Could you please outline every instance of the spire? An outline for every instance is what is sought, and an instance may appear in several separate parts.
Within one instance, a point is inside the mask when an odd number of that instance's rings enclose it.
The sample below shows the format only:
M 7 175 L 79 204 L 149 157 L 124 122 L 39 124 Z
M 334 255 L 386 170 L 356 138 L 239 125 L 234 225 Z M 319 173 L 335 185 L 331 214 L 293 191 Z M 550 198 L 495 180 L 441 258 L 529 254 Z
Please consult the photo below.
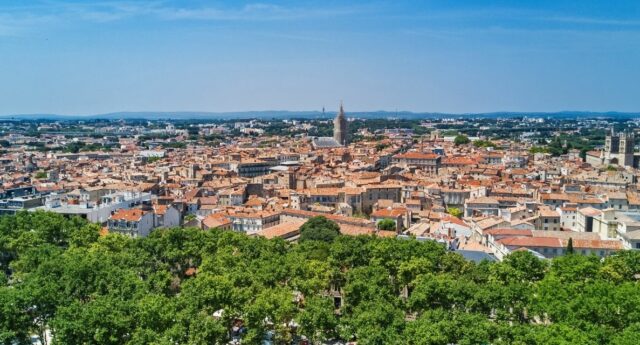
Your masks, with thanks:
M 342 99 L 340 102 L 340 104 L 339 115 L 342 116 L 344 116 L 343 103 Z

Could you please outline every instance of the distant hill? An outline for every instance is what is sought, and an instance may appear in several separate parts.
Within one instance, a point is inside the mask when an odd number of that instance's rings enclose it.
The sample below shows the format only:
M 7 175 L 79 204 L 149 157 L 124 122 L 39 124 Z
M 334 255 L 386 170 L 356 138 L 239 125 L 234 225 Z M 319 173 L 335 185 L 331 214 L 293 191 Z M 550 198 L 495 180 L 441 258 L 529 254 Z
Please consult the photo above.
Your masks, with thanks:
M 122 119 L 171 120 L 214 120 L 243 119 L 276 119 L 305 118 L 309 119 L 318 118 L 332 118 L 336 112 L 328 111 L 324 113 L 317 111 L 300 111 L 271 110 L 265 111 L 221 112 L 119 112 L 102 114 L 86 115 L 29 114 L 0 115 L 0 119 L 27 119 L 66 120 L 99 119 L 117 120 Z M 556 118 L 616 118 L 621 119 L 640 118 L 640 112 L 629 113 L 625 112 L 587 112 L 581 111 L 543 112 L 507 112 L 471 113 L 459 114 L 403 111 L 399 112 L 379 111 L 367 111 L 363 112 L 347 112 L 347 116 L 362 118 L 398 118 L 411 119 L 434 118 L 503 118 L 524 116 L 531 117 Z

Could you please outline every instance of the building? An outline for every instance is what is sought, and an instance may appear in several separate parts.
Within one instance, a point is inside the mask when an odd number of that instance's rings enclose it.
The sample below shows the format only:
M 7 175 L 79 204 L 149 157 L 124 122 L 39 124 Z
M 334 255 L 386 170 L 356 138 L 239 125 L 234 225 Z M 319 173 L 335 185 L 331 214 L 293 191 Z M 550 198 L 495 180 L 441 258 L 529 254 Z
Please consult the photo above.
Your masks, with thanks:
M 333 137 L 317 137 L 312 139 L 312 144 L 314 148 L 319 149 L 327 149 L 334 148 L 343 147 L 348 145 L 348 125 L 343 108 L 343 106 L 341 103 L 340 108 L 338 113 L 333 121 L 334 127 L 334 133 Z
M 593 232 L 593 223 L 594 217 L 597 217 L 601 215 L 603 211 L 591 207 L 587 207 L 578 210 L 576 216 L 576 228 L 573 230 L 580 232 Z
M 593 233 L 581 233 L 562 231 L 526 230 L 506 229 L 495 229 L 486 231 L 483 240 L 496 257 L 501 260 L 507 255 L 515 251 L 524 250 L 528 250 L 537 253 L 546 258 L 552 258 L 566 254 L 569 240 L 571 240 L 574 249 L 574 253 L 584 255 L 595 255 L 601 257 L 605 257 L 616 251 L 623 249 L 622 243 L 617 240 L 601 240 L 597 234 Z
M 154 226 L 154 215 L 152 212 L 139 209 L 120 209 L 110 216 L 107 224 L 109 232 L 119 233 L 125 235 L 135 238 L 148 236 Z
M 467 200 L 464 204 L 464 217 L 479 216 L 479 215 L 486 216 L 498 216 L 500 212 L 499 206 L 499 202 L 495 198 L 483 196 L 476 198 Z
M 255 212 L 236 212 L 229 215 L 228 217 L 231 223 L 232 230 L 249 234 L 255 234 L 263 230 L 278 224 L 280 220 L 280 216 L 278 212 L 264 211 L 259 211 Z
M 437 174 L 440 167 L 441 159 L 439 155 L 431 153 L 413 152 L 408 152 L 404 153 L 397 154 L 392 157 L 392 163 L 401 165 L 409 167 L 414 167 L 433 173 Z
M 163 227 L 167 228 L 176 227 L 180 226 L 181 220 L 181 215 L 180 211 L 176 208 L 170 205 L 159 205 L 157 204 L 153 206 L 154 214 L 154 227 Z
M 334 121 L 334 134 L 333 138 L 342 146 L 347 146 L 348 142 L 348 126 L 346 118 L 344 112 L 342 103 L 341 102 L 339 111 Z
M 74 195 L 67 195 L 51 194 L 46 197 L 44 206 L 29 209 L 29 211 L 41 210 L 58 213 L 67 216 L 78 216 L 86 219 L 92 222 L 105 223 L 116 210 L 123 209 L 132 208 L 151 201 L 151 194 L 143 192 L 117 191 L 103 195 L 96 201 L 90 200 L 85 196 L 89 194 L 82 194 L 79 199 Z
M 635 134 L 628 132 L 616 133 L 612 128 L 606 136 L 604 149 L 598 153 L 597 151 L 588 153 L 585 160 L 592 165 L 596 166 L 609 165 L 615 165 L 638 168 L 640 159 L 640 154 L 634 154 L 635 140 Z

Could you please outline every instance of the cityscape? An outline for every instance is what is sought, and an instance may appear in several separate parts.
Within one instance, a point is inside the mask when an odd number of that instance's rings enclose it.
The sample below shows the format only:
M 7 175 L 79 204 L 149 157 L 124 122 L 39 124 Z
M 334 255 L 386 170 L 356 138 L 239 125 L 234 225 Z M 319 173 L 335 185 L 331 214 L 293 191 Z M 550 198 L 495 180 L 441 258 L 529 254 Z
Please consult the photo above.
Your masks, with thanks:
M 633 1 L 475 2 L 358 2 L 276 1 L 272 3 L 187 1 L 32 1 L 0 3 L 0 211 L 0 345 L 108 344 L 325 345 L 454 345 L 639 344 L 640 328 L 640 101 L 636 86 L 640 71 L 640 6 Z

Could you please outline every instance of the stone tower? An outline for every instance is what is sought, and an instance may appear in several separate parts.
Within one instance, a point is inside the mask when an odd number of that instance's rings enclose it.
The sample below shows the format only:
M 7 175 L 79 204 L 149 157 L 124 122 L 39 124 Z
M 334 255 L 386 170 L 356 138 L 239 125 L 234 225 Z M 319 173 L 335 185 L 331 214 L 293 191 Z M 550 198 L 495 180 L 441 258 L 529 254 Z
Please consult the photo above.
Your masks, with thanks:
M 634 151 L 635 141 L 634 134 L 626 131 L 619 135 L 620 139 L 619 140 L 619 154 L 621 159 L 619 159 L 621 165 L 628 166 L 634 166 Z
M 612 127 L 605 139 L 605 153 L 610 154 L 617 154 L 619 150 L 620 138 L 614 131 Z
M 340 144 L 344 146 L 348 145 L 348 140 L 347 136 L 348 134 L 347 121 L 344 112 L 342 103 L 341 103 L 339 112 L 334 120 L 334 139 Z

